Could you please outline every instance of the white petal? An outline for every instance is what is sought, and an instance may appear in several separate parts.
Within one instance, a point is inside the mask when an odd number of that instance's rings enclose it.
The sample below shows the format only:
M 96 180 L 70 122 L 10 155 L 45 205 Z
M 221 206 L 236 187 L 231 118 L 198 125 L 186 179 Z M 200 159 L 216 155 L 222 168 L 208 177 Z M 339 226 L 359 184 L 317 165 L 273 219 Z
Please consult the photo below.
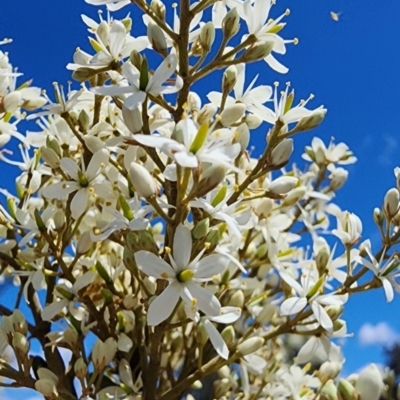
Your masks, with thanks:
M 88 167 L 85 174 L 89 182 L 91 182 L 100 172 L 108 163 L 109 159 L 109 154 L 107 150 L 106 149 L 102 149 L 93 154 Z
M 225 256 L 221 254 L 213 254 L 201 259 L 195 268 L 195 273 L 194 277 L 197 279 L 205 279 L 209 280 L 214 276 L 219 274 L 225 270 L 229 263 L 229 259 Z
M 135 259 L 138 266 L 144 273 L 150 276 L 154 277 L 158 279 L 175 278 L 176 274 L 172 267 L 159 257 L 154 254 L 147 251 L 142 251 L 135 252 Z
M 264 58 L 264 59 L 271 68 L 276 71 L 280 73 L 285 74 L 290 70 L 282 64 L 276 60 L 272 54 L 271 54 Z
M 173 244 L 173 251 L 174 261 L 175 261 L 179 271 L 183 270 L 189 266 L 192 248 L 192 239 L 190 230 L 181 223 L 177 228 L 175 232 Z
M 191 153 L 184 151 L 179 151 L 181 152 L 177 152 L 173 155 L 175 160 L 180 166 L 188 168 L 197 168 L 198 166 L 198 160 L 196 156 Z
M 207 332 L 211 342 L 213 346 L 216 351 L 222 358 L 227 359 L 228 359 L 229 355 L 229 350 L 226 344 L 221 335 L 212 323 L 208 320 L 204 320 L 204 327 Z
M 68 306 L 69 302 L 68 300 L 64 299 L 63 300 L 56 302 L 54 302 L 50 304 L 43 309 L 41 313 L 41 316 L 44 321 L 50 321 L 58 314 L 62 311 L 64 307 Z
M 221 308 L 221 313 L 219 316 L 213 317 L 209 317 L 210 320 L 219 323 L 227 324 L 231 324 L 239 319 L 242 311 L 241 308 L 237 307 L 226 306 Z
M 104 96 L 117 96 L 123 94 L 129 94 L 134 93 L 138 90 L 131 86 L 111 85 L 107 86 L 95 87 L 90 90 L 96 94 L 98 94 Z
M 139 105 L 143 103 L 146 97 L 146 93 L 142 91 L 139 91 L 135 93 L 127 98 L 124 103 L 124 106 L 128 108 L 129 109 L 134 109 L 138 107 Z
M 285 316 L 296 314 L 301 311 L 306 307 L 307 303 L 307 299 L 304 297 L 298 298 L 300 297 L 293 297 L 286 300 L 282 303 L 281 308 L 280 310 L 282 315 Z
M 297 363 L 302 364 L 306 363 L 312 359 L 315 354 L 316 354 L 318 349 L 320 346 L 319 340 L 315 337 L 313 335 L 301 348 L 297 356 Z
M 179 299 L 180 295 L 180 286 L 178 282 L 173 282 L 167 286 L 167 287 L 156 299 L 151 302 L 148 312 L 147 317 L 148 325 L 154 326 L 159 324 L 165 320 L 170 316 L 174 309 Z
M 74 196 L 71 202 L 70 209 L 71 207 L 71 214 L 72 216 L 75 220 L 79 218 L 86 210 L 88 205 L 89 199 L 89 191 L 85 188 L 81 188 Z
M 387 302 L 391 302 L 392 301 L 394 297 L 394 293 L 393 288 L 390 282 L 387 278 L 382 277 L 381 280 L 385 293 L 386 298 Z
M 125 27 L 122 22 L 121 22 L 117 20 L 112 21 L 112 25 L 109 37 L 109 41 L 110 51 L 112 55 L 115 59 L 118 59 L 120 55 L 120 52 L 122 48 L 125 41 L 126 34 L 126 30 Z
M 312 301 L 311 306 L 312 310 L 317 320 L 323 328 L 330 332 L 331 331 L 333 330 L 333 323 L 331 319 L 325 310 L 317 301 Z
M 218 300 L 211 292 L 192 281 L 190 281 L 185 283 L 186 288 L 188 289 L 193 298 L 197 300 L 197 307 L 207 315 L 212 316 L 217 316 L 220 314 L 221 306 Z

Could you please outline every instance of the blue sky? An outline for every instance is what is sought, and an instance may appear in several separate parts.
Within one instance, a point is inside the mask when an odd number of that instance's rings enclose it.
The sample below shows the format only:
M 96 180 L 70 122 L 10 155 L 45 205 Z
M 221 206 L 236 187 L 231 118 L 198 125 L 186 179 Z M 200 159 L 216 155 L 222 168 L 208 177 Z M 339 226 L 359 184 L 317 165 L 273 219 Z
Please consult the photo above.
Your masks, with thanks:
M 400 50 L 400 25 L 398 21 L 400 13 L 400 2 L 396 0 L 352 2 L 343 0 L 306 0 L 293 2 L 278 0 L 274 16 L 278 16 L 288 5 L 292 12 L 286 20 L 288 24 L 282 33 L 285 38 L 299 37 L 300 42 L 298 46 L 288 45 L 288 54 L 279 59 L 291 69 L 287 76 L 278 75 L 265 68 L 254 67 L 250 69 L 249 80 L 256 72 L 260 73 L 260 82 L 271 84 L 277 80 L 283 83 L 290 80 L 299 98 L 306 98 L 311 92 L 316 96 L 311 105 L 317 106 L 323 103 L 329 110 L 324 124 L 314 133 L 327 141 L 333 136 L 337 142 L 343 141 L 349 145 L 360 161 L 350 167 L 350 177 L 345 187 L 338 196 L 338 202 L 341 207 L 357 213 L 364 221 L 364 238 L 372 237 L 377 247 L 376 231 L 371 218 L 373 207 L 380 206 L 386 190 L 394 185 L 393 168 L 400 164 L 399 149 L 398 106 Z M 35 0 L 34 7 L 31 0 L 3 0 L 0 27 L 0 38 L 11 37 L 15 41 L 2 49 L 10 52 L 11 62 L 22 71 L 27 79 L 33 77 L 35 85 L 46 88 L 51 96 L 53 80 L 63 83 L 70 79 L 70 74 L 65 68 L 77 46 L 88 49 L 86 26 L 81 22 L 80 14 L 84 13 L 96 19 L 97 8 L 86 4 L 81 0 Z M 400 330 L 400 301 L 398 297 L 390 304 L 386 304 L 383 290 L 357 296 L 348 303 L 346 314 L 349 331 L 356 334 L 355 338 L 348 340 L 345 346 L 346 372 L 356 370 L 366 363 L 382 361 L 381 345 L 373 344 L 373 339 L 364 339 L 375 335 L 378 342 L 384 343 L 383 338 L 394 338 Z M 295 145 L 299 154 L 312 137 L 310 133 L 297 138 Z M 261 134 L 252 138 L 252 144 L 261 146 L 265 136 Z M 141 25 L 134 7 L 129 7 L 133 11 L 134 27 Z M 339 22 L 332 21 L 330 11 L 341 12 Z M 9 178 L 3 176 L 3 185 L 11 185 Z

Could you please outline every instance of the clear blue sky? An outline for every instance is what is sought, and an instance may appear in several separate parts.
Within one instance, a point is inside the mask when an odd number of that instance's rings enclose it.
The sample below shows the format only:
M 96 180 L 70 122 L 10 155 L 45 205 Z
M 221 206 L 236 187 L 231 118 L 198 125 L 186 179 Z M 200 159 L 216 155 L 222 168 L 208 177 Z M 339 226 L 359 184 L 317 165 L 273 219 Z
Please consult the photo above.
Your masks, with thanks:
M 270 84 L 277 80 L 283 83 L 289 80 L 300 98 L 307 98 L 310 92 L 316 95 L 312 105 L 324 104 L 328 109 L 327 121 L 314 133 L 327 141 L 332 136 L 348 144 L 360 161 L 350 168 L 350 177 L 346 186 L 339 194 L 338 201 L 342 208 L 356 212 L 364 221 L 364 238 L 374 236 L 376 245 L 376 232 L 371 216 L 374 207 L 380 205 L 387 189 L 394 185 L 393 168 L 400 164 L 400 138 L 398 124 L 398 106 L 400 51 L 400 26 L 398 22 L 400 14 L 400 2 L 396 0 L 375 1 L 307 0 L 293 2 L 278 0 L 276 16 L 289 6 L 292 14 L 285 20 L 289 23 L 281 35 L 286 38 L 298 37 L 300 42 L 298 46 L 288 45 L 288 54 L 279 59 L 291 69 L 287 76 L 278 75 L 265 68 L 259 71 L 250 68 L 250 75 L 260 71 L 262 82 Z M 80 14 L 84 13 L 97 20 L 97 8 L 86 4 L 81 0 L 35 0 L 34 4 L 29 0 L 3 0 L 0 28 L 0 38 L 9 37 L 15 39 L 11 45 L 3 46 L 3 50 L 10 52 L 12 63 L 24 73 L 26 78 L 34 77 L 36 85 L 47 89 L 51 93 L 53 81 L 66 82 L 71 76 L 64 66 L 72 60 L 72 55 L 77 45 L 88 50 L 86 26 L 81 22 Z M 372 293 L 359 295 L 348 303 L 346 315 L 349 331 L 355 333 L 356 337 L 347 341 L 345 348 L 347 360 L 346 371 L 352 371 L 371 361 L 378 362 L 383 359 L 380 345 L 362 346 L 356 336 L 364 322 L 375 324 L 386 321 L 395 331 L 400 332 L 400 301 L 397 297 L 393 303 L 386 305 L 383 290 Z M 306 134 L 295 141 L 298 154 L 311 139 L 311 134 Z M 141 21 L 133 6 L 122 11 L 132 11 L 135 26 L 140 27 Z M 264 134 L 260 133 L 259 138 L 254 134 L 253 144 L 263 145 Z M 340 20 L 336 22 L 331 19 L 330 11 L 341 12 Z M 3 177 L 2 184 L 11 184 L 7 177 Z

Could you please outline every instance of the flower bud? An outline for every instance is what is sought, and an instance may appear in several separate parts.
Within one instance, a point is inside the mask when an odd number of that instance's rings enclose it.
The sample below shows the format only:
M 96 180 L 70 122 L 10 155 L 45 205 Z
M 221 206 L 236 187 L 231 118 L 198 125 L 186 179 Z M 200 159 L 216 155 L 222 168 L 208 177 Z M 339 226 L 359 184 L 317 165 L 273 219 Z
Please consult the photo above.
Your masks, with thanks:
M 90 120 L 89 116 L 85 110 L 83 109 L 82 109 L 79 114 L 78 121 L 79 126 L 81 130 L 85 132 L 89 129 L 90 125 Z
M 244 116 L 246 109 L 246 108 L 245 104 L 241 103 L 236 103 L 235 105 L 225 108 L 223 112 L 221 114 L 221 119 L 220 121 L 223 126 L 228 127 L 232 125 Z
M 340 379 L 338 385 L 338 396 L 339 400 L 357 400 L 358 396 L 356 391 L 352 384 L 345 379 Z
M 271 52 L 274 46 L 274 42 L 272 41 L 259 41 L 254 44 L 245 50 L 245 51 L 241 57 L 241 60 L 246 63 L 249 63 L 261 60 L 268 56 Z
M 208 167 L 202 175 L 202 177 L 196 189 L 196 197 L 202 197 L 204 196 L 215 188 L 224 180 L 226 173 L 226 168 L 221 165 L 213 165 Z
M 239 24 L 240 18 L 236 10 L 236 8 L 232 8 L 225 16 L 223 19 L 222 24 L 222 32 L 225 38 L 228 39 L 234 36 L 238 32 L 239 28 Z
M 206 22 L 208 23 L 204 24 L 200 31 L 199 40 L 201 46 L 203 50 L 207 53 L 209 52 L 214 42 L 215 38 L 215 28 L 212 22 Z
M 342 168 L 336 168 L 331 174 L 330 179 L 331 177 L 331 181 L 329 186 L 331 190 L 337 190 L 339 189 L 343 186 L 347 179 L 348 175 L 348 171 Z
M 14 332 L 18 332 L 22 334 L 22 335 L 26 335 L 28 331 L 28 325 L 26 321 L 25 317 L 22 313 L 22 312 L 17 309 L 15 310 L 14 310 L 12 315 L 11 318 L 12 323 Z
M 152 0 L 150 4 L 150 7 L 151 9 L 157 17 L 163 21 L 165 21 L 166 9 L 164 4 L 159 0 Z
M 163 55 L 163 56 L 167 56 L 167 48 L 168 50 L 167 43 L 165 37 L 165 36 L 162 30 L 158 25 L 151 21 L 150 21 L 147 27 L 147 35 L 152 46 L 155 51 Z
M 272 166 L 276 169 L 280 169 L 287 164 L 293 151 L 293 139 L 284 139 L 272 150 L 270 158 L 269 163 Z
M 54 225 L 55 229 L 55 231 L 60 232 L 65 228 L 65 224 L 66 220 L 65 213 L 63 210 L 57 210 L 54 215 L 53 218 Z
M 261 118 L 260 117 L 253 114 L 247 114 L 245 117 L 244 121 L 250 130 L 253 130 L 258 128 L 262 123 L 263 122 Z
M 26 358 L 30 347 L 28 339 L 22 334 L 18 332 L 14 332 L 13 338 L 12 341 L 12 346 L 14 350 L 16 356 L 21 362 L 25 361 Z
M 319 370 L 318 372 L 318 376 L 321 381 L 322 382 L 326 382 L 329 380 L 335 379 L 337 377 L 341 370 L 342 365 L 340 363 L 332 361 L 326 361 L 321 365 Z
M 92 360 L 95 370 L 99 372 L 101 371 L 111 362 L 115 355 L 117 348 L 117 344 L 114 338 L 109 338 L 104 342 L 98 339 L 96 343 L 94 344 L 92 352 Z
M 238 143 L 240 144 L 240 148 L 242 153 L 246 150 L 250 140 L 250 135 L 249 128 L 246 123 L 242 123 L 236 130 L 234 133 L 233 143 Z
M 330 305 L 325 308 L 325 310 L 330 318 L 333 320 L 331 321 L 335 321 L 343 314 L 344 308 L 342 305 Z
M 214 387 L 214 397 L 212 398 L 218 399 L 228 392 L 231 386 L 231 379 L 227 378 L 222 378 L 224 379 L 214 381 L 213 385 Z
M 355 388 L 359 395 L 361 400 L 379 400 L 381 395 L 383 391 L 384 386 L 381 374 L 378 368 L 375 364 L 371 364 L 363 369 L 359 375 L 356 383 Z
M 93 153 L 93 154 L 100 150 L 104 149 L 104 143 L 99 137 L 92 135 L 86 135 L 85 137 L 84 135 L 84 140 L 85 144 L 89 151 Z
M 145 277 L 143 280 L 143 282 L 145 286 L 151 295 L 155 295 L 156 290 L 157 286 L 156 281 L 152 278 L 148 277 Z
M 315 110 L 314 110 L 311 115 L 302 118 L 296 126 L 295 129 L 300 132 L 302 132 L 310 130 L 315 128 L 320 125 L 323 121 L 325 117 L 327 110 L 323 108 L 319 108 Z
M 390 190 L 389 189 L 384 198 L 384 203 L 383 210 L 387 219 L 390 220 L 395 216 L 398 211 L 399 207 L 399 192 L 396 187 L 391 189 Z
M 207 343 L 208 339 L 208 335 L 206 330 L 203 324 L 201 322 L 197 327 L 197 344 L 201 347 L 202 347 Z
M 141 197 L 148 198 L 154 196 L 157 192 L 156 184 L 153 178 L 146 168 L 139 164 L 134 162 L 130 164 L 129 172 L 130 178 L 137 192 Z
M 230 93 L 234 88 L 235 85 L 237 81 L 237 70 L 236 66 L 232 65 L 231 64 L 224 72 L 222 82 L 222 93 L 226 95 Z
M 323 245 L 323 248 L 322 246 L 315 257 L 317 269 L 319 273 L 320 276 L 324 274 L 330 257 L 330 254 L 327 247 Z
M 3 102 L 3 106 L 6 112 L 11 112 L 11 113 L 18 109 L 21 99 L 21 95 L 18 91 L 14 91 L 10 93 L 9 93 L 4 97 Z
M 266 198 L 262 198 L 258 203 L 254 210 L 256 214 L 259 218 L 264 218 L 268 217 L 268 216 L 272 210 L 274 205 L 274 201 L 270 199 Z
M 307 190 L 303 185 L 292 190 L 285 198 L 282 203 L 282 206 L 287 207 L 291 206 L 295 204 L 304 197 L 305 194 Z
M 240 290 L 236 290 L 230 297 L 226 305 L 229 306 L 233 307 L 237 307 L 241 308 L 243 307 L 245 298 L 243 292 Z
M 249 354 L 251 354 L 255 352 L 262 347 L 264 343 L 264 339 L 260 337 L 253 337 L 246 340 L 240 344 L 238 345 L 237 350 L 241 355 L 241 356 L 245 356 Z
M 46 141 L 46 147 L 53 150 L 59 158 L 60 156 L 61 158 L 62 152 L 60 144 L 58 140 L 50 136 L 47 136 Z
M 91 239 L 91 235 L 90 231 L 85 231 L 81 236 L 78 241 L 77 245 L 76 250 L 77 255 L 82 255 L 87 253 L 91 248 L 93 244 L 92 240 Z
M 206 104 L 200 111 L 197 117 L 197 123 L 201 125 L 205 123 L 209 124 L 212 118 L 213 118 L 217 111 L 217 106 L 216 106 L 212 104 Z M 184 141 L 180 141 L 181 144 Z
M 333 381 L 334 380 L 328 380 L 328 381 L 323 387 L 321 391 L 321 395 L 320 399 L 323 400 L 338 400 L 337 388 L 336 387 Z
M 235 342 L 235 338 L 236 336 L 234 327 L 230 325 L 230 326 L 225 327 L 221 333 L 221 335 L 228 348 L 232 347 L 232 346 Z
M 192 237 L 197 240 L 203 239 L 208 234 L 210 226 L 210 223 L 209 218 L 205 218 L 197 223 L 193 229 L 192 232 Z
M 268 303 L 264 304 L 263 308 L 259 314 L 257 315 L 256 320 L 260 325 L 264 325 L 270 322 L 274 316 L 276 312 L 276 306 L 272 304 Z
M 381 227 L 383 224 L 384 220 L 384 216 L 381 210 L 377 207 L 375 207 L 373 213 L 373 219 L 376 224 Z
M 85 378 L 87 374 L 88 371 L 87 366 L 82 357 L 75 362 L 74 367 L 74 371 L 77 378 L 81 380 Z
M 213 229 L 212 231 L 211 229 L 206 238 L 206 243 L 210 244 L 209 245 L 209 251 L 210 251 L 214 250 L 219 243 L 220 239 L 220 234 L 218 230 L 217 229 Z
M 51 168 L 56 169 L 60 167 L 60 159 L 56 153 L 51 149 L 45 146 L 41 147 L 41 156 L 45 163 L 51 167 Z
M 158 255 L 158 249 L 157 245 L 154 240 L 153 235 L 149 231 L 145 230 L 141 230 L 139 231 L 132 231 L 128 233 L 125 237 L 126 243 L 129 250 L 133 253 L 137 251 L 144 250 L 151 252 Z
M 196 390 L 201 390 L 203 387 L 203 385 L 201 381 L 200 380 L 196 380 L 191 386 L 191 389 Z M 196 398 L 192 397 L 193 400 L 196 400 L 194 399 Z M 189 399 L 188 396 L 187 399 Z
M 35 382 L 35 389 L 47 398 L 52 399 L 58 399 L 58 392 L 56 388 L 56 386 L 52 380 L 48 379 L 40 379 Z
M 292 190 L 297 184 L 298 183 L 298 179 L 294 177 L 288 176 L 281 176 L 269 184 L 267 188 L 269 192 L 273 193 L 274 194 L 285 194 Z
M 72 75 L 72 79 L 79 82 L 83 82 L 90 79 L 95 76 L 99 73 L 98 69 L 86 67 L 81 67 L 73 71 Z
M 133 66 L 134 66 L 140 71 L 143 59 L 142 55 L 138 52 L 136 50 L 132 50 L 132 51 L 130 54 L 130 55 L 129 59 Z

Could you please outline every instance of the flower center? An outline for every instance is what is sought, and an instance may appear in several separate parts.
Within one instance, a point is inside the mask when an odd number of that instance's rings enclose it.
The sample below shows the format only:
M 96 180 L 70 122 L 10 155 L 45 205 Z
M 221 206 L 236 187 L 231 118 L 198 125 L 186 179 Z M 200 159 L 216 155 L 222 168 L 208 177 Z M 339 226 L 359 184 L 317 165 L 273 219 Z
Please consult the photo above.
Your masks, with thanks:
M 194 274 L 194 271 L 190 269 L 186 269 L 182 271 L 177 275 L 177 280 L 180 282 L 185 282 L 189 281 L 193 278 Z

